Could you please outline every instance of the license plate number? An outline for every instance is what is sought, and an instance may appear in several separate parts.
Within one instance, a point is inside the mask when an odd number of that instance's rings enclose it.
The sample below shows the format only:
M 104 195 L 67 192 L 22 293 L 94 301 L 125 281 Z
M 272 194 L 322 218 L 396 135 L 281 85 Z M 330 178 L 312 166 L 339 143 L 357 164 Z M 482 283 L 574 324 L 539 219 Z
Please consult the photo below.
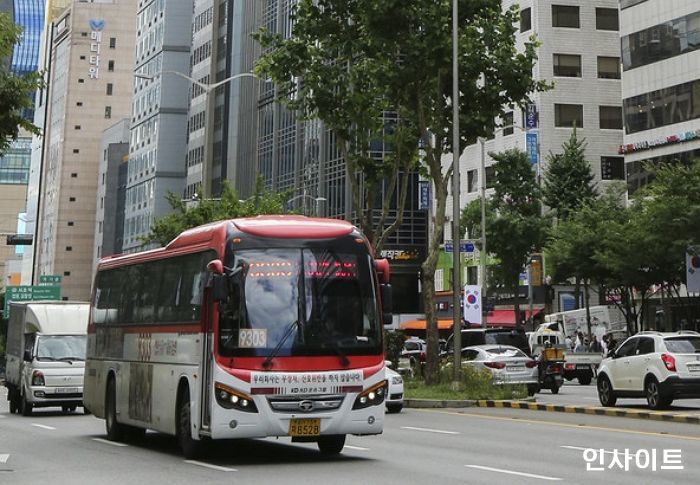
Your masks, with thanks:
M 586 364 L 578 364 L 577 366 L 576 364 L 576 369 L 590 369 L 590 365 Z
M 77 393 L 79 392 L 78 388 L 57 388 L 55 391 L 56 394 L 68 394 Z
M 689 372 L 700 372 L 700 365 L 694 365 L 688 364 L 688 366 L 687 367 Z
M 290 419 L 289 432 L 289 436 L 320 436 L 320 418 L 310 419 Z

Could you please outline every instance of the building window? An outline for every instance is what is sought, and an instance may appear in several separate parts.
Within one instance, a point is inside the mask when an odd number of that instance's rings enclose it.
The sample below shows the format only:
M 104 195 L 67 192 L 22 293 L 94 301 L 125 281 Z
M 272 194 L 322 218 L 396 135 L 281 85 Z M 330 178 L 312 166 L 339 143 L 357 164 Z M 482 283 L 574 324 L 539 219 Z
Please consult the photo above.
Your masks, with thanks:
M 105 108 L 104 117 L 109 119 L 110 117 L 111 119 L 111 106 L 106 106 Z
M 467 185 L 468 191 L 469 193 L 476 192 L 478 189 L 477 182 L 478 184 L 478 174 L 477 170 L 469 170 L 467 173 Z
M 71 274 L 71 272 L 69 271 L 64 271 L 63 275 L 66 276 L 70 276 Z
M 76 178 L 78 177 L 78 173 L 71 173 L 71 178 Z
M 76 154 L 78 154 L 80 150 L 78 149 L 73 149 L 73 153 Z
M 520 31 L 525 32 L 529 31 L 532 27 L 531 22 L 531 8 L 525 8 L 520 13 Z
M 503 121 L 503 135 L 506 136 L 514 134 L 514 114 L 512 111 L 504 114 Z
M 80 130 L 81 129 L 81 125 L 74 125 L 74 129 L 76 130 Z
M 86 32 L 81 32 L 81 36 L 83 37 L 87 37 L 88 35 L 88 33 Z
M 599 109 L 600 129 L 622 129 L 623 125 L 622 120 L 622 108 L 615 106 L 600 106 Z
M 619 31 L 619 25 L 618 12 L 617 8 L 596 8 L 596 29 L 598 30 Z
M 598 78 L 603 79 L 621 79 L 620 59 L 617 57 L 604 57 L 600 56 L 597 58 L 598 70 Z
M 113 93 L 113 84 L 111 83 L 107 83 L 106 88 L 106 95 L 112 95 Z
M 553 56 L 553 72 L 554 76 L 569 77 L 581 77 L 581 55 L 555 54 Z
M 86 60 L 86 56 L 82 55 L 78 58 L 81 60 Z
M 579 7 L 577 6 L 552 5 L 552 26 L 557 27 L 580 28 Z
M 110 37 L 109 42 L 109 48 L 113 49 L 116 48 L 116 40 L 118 40 L 114 37 Z
M 620 8 L 623 9 L 648 1 L 646 0 L 620 0 Z
M 68 221 L 67 224 L 67 226 L 72 227 L 74 226 L 74 221 Z
M 612 157 L 601 157 L 601 176 L 602 180 L 625 180 L 625 168 L 624 157 L 619 157 L 616 156 Z
M 71 202 L 75 202 L 76 200 L 76 198 L 74 197 L 70 197 L 69 200 Z
M 72 251 L 72 246 L 66 246 L 66 251 Z
M 76 101 L 76 106 L 81 107 L 79 106 L 83 106 L 83 102 L 79 102 L 81 101 L 77 102 Z
M 571 127 L 575 125 L 577 127 L 583 127 L 583 105 L 571 104 L 555 104 L 555 127 Z
M 80 78 L 78 79 L 78 83 L 84 83 L 84 79 Z
M 115 66 L 114 60 L 109 60 L 108 63 L 108 70 L 109 72 L 113 72 L 114 70 L 114 64 Z

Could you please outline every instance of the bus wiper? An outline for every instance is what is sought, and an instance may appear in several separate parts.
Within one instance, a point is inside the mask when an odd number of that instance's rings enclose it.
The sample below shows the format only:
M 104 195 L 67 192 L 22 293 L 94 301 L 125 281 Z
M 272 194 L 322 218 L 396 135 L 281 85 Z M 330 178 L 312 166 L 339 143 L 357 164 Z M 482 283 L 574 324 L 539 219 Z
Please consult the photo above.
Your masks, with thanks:
M 340 358 L 340 362 L 343 367 L 347 367 L 350 363 L 348 357 L 342 349 L 337 340 L 333 339 L 329 339 L 328 343 L 331 349 L 335 351 L 335 352 Z
M 284 334 L 280 340 L 277 345 L 273 350 L 262 363 L 263 368 L 268 369 L 271 365 L 272 361 L 277 355 L 279 351 L 291 334 L 295 327 L 300 328 L 298 320 L 294 320 L 287 328 Z

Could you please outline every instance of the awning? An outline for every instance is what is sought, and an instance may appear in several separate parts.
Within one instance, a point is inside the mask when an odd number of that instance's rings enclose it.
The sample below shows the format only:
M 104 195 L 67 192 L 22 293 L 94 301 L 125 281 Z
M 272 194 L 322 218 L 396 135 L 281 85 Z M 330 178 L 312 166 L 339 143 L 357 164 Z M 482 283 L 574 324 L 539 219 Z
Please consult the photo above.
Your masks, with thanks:
M 420 330 L 425 331 L 427 326 L 427 321 L 424 319 L 417 320 L 413 320 L 402 322 L 399 327 L 403 330 Z M 453 330 L 453 319 L 438 319 L 438 330 Z
M 493 310 L 487 314 L 487 326 L 516 327 L 516 322 L 515 314 L 514 310 L 509 310 Z M 541 308 L 539 309 L 533 309 L 533 316 L 536 316 L 544 310 Z M 529 310 L 525 310 L 525 319 L 529 321 L 530 315 Z

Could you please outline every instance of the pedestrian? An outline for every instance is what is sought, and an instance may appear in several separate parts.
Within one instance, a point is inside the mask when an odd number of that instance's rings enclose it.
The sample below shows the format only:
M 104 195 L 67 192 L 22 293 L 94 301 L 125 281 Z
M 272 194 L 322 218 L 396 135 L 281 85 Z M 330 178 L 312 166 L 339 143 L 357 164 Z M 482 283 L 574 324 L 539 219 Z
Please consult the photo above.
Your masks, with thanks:
M 603 353 L 603 348 L 601 344 L 597 339 L 597 336 L 594 334 L 592 337 L 589 347 L 589 352 L 599 353 Z
M 607 355 L 608 349 L 608 334 L 604 334 L 601 341 L 601 345 L 603 349 L 603 354 L 606 355 Z
M 566 349 L 570 351 L 574 349 L 573 345 L 574 345 L 572 340 L 570 336 L 567 335 L 565 339 L 565 341 Z
M 574 346 L 574 352 L 585 352 L 586 350 L 584 343 L 584 338 L 582 332 L 578 332 Z

